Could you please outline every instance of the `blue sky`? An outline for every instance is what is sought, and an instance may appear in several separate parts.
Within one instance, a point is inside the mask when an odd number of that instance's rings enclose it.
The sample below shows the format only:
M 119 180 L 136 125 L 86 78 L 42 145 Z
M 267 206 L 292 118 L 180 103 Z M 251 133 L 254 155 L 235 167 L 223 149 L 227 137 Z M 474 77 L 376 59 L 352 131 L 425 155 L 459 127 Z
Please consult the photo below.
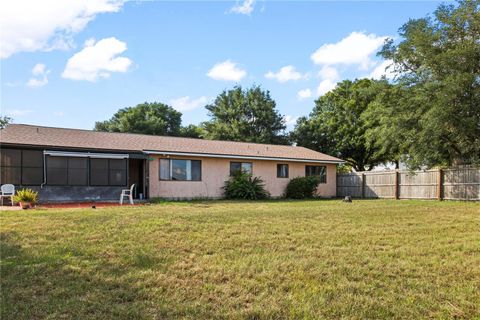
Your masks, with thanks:
M 289 1 L 187 2 L 95 0 L 70 2 L 53 0 L 37 1 L 18 0 L 9 4 L 3 3 L 0 18 L 2 32 L 1 65 L 1 114 L 12 116 L 17 123 L 92 129 L 96 121 L 109 119 L 116 110 L 146 101 L 158 101 L 172 105 L 183 113 L 183 124 L 198 123 L 207 119 L 204 106 L 223 90 L 232 88 L 236 83 L 246 87 L 256 84 L 270 91 L 281 113 L 286 116 L 290 127 L 296 118 L 310 112 L 317 97 L 334 87 L 336 81 L 361 77 L 379 77 L 388 63 L 381 61 L 375 54 L 385 37 L 396 37 L 398 28 L 409 19 L 422 17 L 433 12 L 440 2 L 433 1 L 349 2 L 320 1 L 298 2 Z

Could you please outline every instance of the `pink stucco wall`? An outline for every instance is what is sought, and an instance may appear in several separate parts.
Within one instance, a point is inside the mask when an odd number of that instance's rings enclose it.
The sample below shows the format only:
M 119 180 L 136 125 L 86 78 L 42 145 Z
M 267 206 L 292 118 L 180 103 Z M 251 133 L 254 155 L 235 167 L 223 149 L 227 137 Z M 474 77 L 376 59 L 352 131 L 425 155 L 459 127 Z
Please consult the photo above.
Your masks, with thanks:
M 253 175 L 261 177 L 264 181 L 267 189 L 270 193 L 272 197 L 280 197 L 284 192 L 289 179 L 296 177 L 305 175 L 305 165 L 325 165 L 327 168 L 327 183 L 318 185 L 318 195 L 324 197 L 336 197 L 336 164 L 330 164 L 288 162 L 257 160 L 241 160 L 217 158 L 189 157 L 182 157 L 172 156 L 171 159 L 179 159 L 202 160 L 202 181 L 165 181 L 159 179 L 159 159 L 168 157 L 152 156 L 149 162 L 149 188 L 150 197 L 173 198 L 178 199 L 204 198 L 218 198 L 222 197 L 222 189 L 225 181 L 229 179 L 230 162 L 234 161 L 241 162 L 253 162 Z M 277 178 L 277 163 L 285 163 L 289 165 L 289 178 Z

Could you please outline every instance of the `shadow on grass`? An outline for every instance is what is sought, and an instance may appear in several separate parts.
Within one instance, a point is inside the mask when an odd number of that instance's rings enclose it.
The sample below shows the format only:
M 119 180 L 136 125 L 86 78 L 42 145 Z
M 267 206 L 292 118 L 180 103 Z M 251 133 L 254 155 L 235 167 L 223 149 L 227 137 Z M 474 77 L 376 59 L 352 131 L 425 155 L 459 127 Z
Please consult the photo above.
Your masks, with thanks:
M 49 252 L 45 255 L 36 255 L 27 254 L 15 240 L 15 233 L 1 233 L 0 237 L 1 243 L 1 280 L 1 319 L 85 319 L 139 319 L 146 318 L 144 301 L 145 297 L 141 290 L 127 283 L 125 276 L 113 265 L 103 265 L 99 267 L 94 267 L 95 272 L 87 271 L 80 266 L 89 264 L 88 257 L 82 257 L 81 253 L 74 253 L 76 259 L 85 259 L 77 263 L 69 263 L 69 254 L 63 257 L 56 252 Z

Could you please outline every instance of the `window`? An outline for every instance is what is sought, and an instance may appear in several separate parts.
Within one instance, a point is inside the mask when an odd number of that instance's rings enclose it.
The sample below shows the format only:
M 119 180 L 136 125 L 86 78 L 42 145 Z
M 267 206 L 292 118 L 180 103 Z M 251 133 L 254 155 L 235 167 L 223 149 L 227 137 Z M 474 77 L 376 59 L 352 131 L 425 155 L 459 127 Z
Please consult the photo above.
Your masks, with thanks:
M 170 159 L 160 159 L 160 180 L 171 180 L 171 176 L 170 171 L 171 173 L 170 163 Z
M 159 176 L 160 180 L 190 181 L 201 181 L 201 160 L 193 160 L 171 159 L 160 159 L 160 165 Z
M 308 176 L 318 176 L 319 178 L 320 183 L 325 183 L 327 182 L 326 175 L 326 167 L 324 166 L 306 166 L 305 169 L 305 175 Z
M 289 169 L 288 164 L 277 164 L 277 178 L 288 178 L 289 176 Z
M 90 158 L 90 185 L 95 186 L 125 186 L 127 183 L 127 178 L 126 159 L 112 159 L 94 158 Z
M 230 165 L 230 176 L 233 176 L 236 172 L 240 171 L 251 174 L 252 172 L 252 163 L 250 162 L 231 162 Z

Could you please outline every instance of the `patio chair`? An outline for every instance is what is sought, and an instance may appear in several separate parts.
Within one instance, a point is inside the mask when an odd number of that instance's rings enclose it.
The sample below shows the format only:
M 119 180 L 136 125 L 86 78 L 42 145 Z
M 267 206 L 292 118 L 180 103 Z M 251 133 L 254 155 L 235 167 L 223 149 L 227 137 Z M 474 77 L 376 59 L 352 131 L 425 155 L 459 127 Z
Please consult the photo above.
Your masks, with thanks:
M 120 205 L 124 205 L 123 204 L 124 197 L 128 197 L 129 199 L 130 204 L 134 205 L 133 198 L 133 191 L 135 187 L 135 184 L 132 184 L 130 188 L 131 189 L 123 189 L 120 196 Z
M 10 198 L 11 206 L 15 205 L 14 204 L 14 202 L 13 198 L 15 194 L 15 186 L 12 184 L 3 184 L 5 185 L 1 185 L 0 189 L 1 193 L 0 195 L 1 203 L 2 207 L 3 205 L 3 199 L 6 198 Z

